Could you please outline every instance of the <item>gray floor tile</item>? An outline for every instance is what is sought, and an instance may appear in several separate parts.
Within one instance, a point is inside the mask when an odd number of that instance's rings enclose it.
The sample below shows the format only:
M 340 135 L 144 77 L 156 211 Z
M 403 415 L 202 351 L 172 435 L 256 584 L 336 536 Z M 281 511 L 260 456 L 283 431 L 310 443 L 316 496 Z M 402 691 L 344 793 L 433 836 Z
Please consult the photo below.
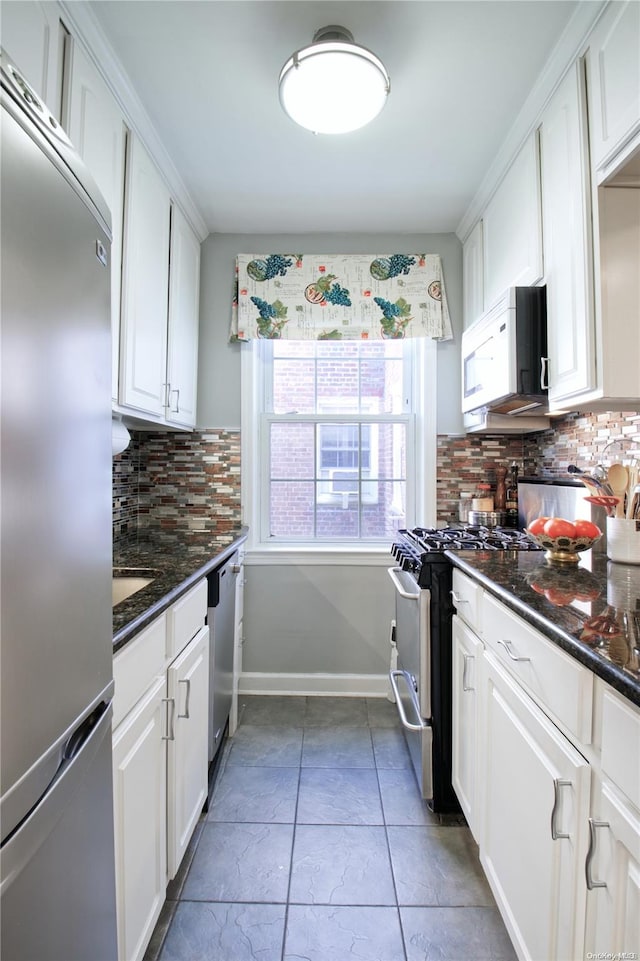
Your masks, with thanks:
M 307 698 L 307 708 L 304 723 L 306 727 L 343 725 L 350 726 L 368 726 L 366 702 L 364 698 L 334 697 L 315 696 Z
M 403 733 L 399 728 L 385 727 L 372 727 L 371 731 L 376 767 L 380 769 L 401 769 L 411 767 L 411 760 Z
M 285 942 L 284 961 L 405 961 L 397 909 L 392 907 L 302 906 L 292 905 L 289 910 Z
M 378 770 L 378 775 L 385 823 L 399 825 L 433 825 L 438 823 L 437 819 L 428 808 L 420 793 L 413 767 L 396 770 Z
M 227 767 L 216 783 L 207 817 L 208 821 L 294 823 L 298 788 L 299 770 L 294 768 L 256 767 L 236 765 Z
M 204 826 L 200 842 L 182 892 L 182 900 L 284 902 L 287 896 L 292 850 L 293 826 L 280 824 L 230 823 L 208 823 Z
M 159 961 L 280 961 L 284 934 L 285 905 L 263 904 L 231 904 L 183 902 L 179 905 Z
M 375 764 L 370 730 L 365 727 L 330 726 L 305 729 L 303 738 L 302 767 L 347 768 L 374 768 Z
M 318 824 L 383 824 L 383 819 L 377 777 L 375 770 L 341 769 L 301 768 L 297 816 L 297 823 Z
M 478 906 L 494 906 L 495 902 L 478 860 L 477 850 L 469 829 L 465 827 L 439 827 L 389 826 L 387 831 L 399 905 Z
M 516 961 L 516 955 L 497 908 L 480 907 L 404 907 L 400 911 L 408 961 L 488 961 Z
M 242 696 L 239 701 L 239 724 L 278 726 L 303 726 L 307 702 L 306 696 L 274 696 Z
M 379 698 L 366 698 L 366 706 L 369 726 L 374 727 L 384 727 L 401 729 L 396 704 L 390 701 L 385 697 Z
M 298 825 L 295 834 L 289 902 L 302 904 L 395 905 L 396 899 L 384 827 L 370 826 Z
M 227 767 L 238 765 L 266 767 L 299 767 L 302 748 L 302 728 L 294 727 L 274 727 L 251 725 L 243 725 L 235 732 L 226 763 Z

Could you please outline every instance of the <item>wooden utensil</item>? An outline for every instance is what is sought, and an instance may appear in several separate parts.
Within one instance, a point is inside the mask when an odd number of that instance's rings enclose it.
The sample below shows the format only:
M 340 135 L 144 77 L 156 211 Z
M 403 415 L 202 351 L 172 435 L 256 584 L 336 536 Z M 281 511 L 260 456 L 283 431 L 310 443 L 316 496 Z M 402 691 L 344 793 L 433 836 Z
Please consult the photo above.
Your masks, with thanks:
M 638 480 L 639 472 L 637 466 L 628 466 L 627 504 L 626 515 L 627 519 L 633 519 L 634 515 L 634 495 Z
M 612 490 L 614 496 L 619 497 L 620 501 L 616 507 L 616 517 L 624 517 L 624 497 L 628 487 L 629 479 L 629 472 L 627 467 L 620 463 L 614 463 L 608 469 L 608 483 Z

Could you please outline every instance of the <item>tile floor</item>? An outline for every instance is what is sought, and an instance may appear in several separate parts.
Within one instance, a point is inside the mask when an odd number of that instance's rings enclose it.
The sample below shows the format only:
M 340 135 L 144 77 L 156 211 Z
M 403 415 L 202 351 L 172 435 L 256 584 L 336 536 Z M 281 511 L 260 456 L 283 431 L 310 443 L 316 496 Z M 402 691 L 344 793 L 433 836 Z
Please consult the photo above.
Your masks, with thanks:
M 515 961 L 515 954 L 478 861 L 476 844 L 462 818 L 443 823 L 421 801 L 394 706 L 385 699 L 278 697 L 243 697 L 237 735 L 227 742 L 207 813 L 201 819 L 178 876 L 173 882 L 144 961 Z

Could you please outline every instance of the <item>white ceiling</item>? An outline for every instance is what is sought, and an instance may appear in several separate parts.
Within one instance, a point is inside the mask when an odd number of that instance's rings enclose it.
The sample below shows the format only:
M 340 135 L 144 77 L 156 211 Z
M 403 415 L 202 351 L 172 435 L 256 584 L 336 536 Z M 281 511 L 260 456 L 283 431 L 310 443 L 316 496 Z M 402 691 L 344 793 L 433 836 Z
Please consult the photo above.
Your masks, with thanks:
M 441 0 L 355 0 L 274 0 L 91 0 L 90 5 L 210 231 L 225 233 L 429 233 L 455 230 L 561 33 L 579 4 L 552 0 Z M 384 61 L 391 78 L 391 93 L 382 114 L 365 129 L 341 136 L 316 136 L 296 126 L 281 110 L 276 83 L 281 66 L 294 50 L 311 42 L 315 30 L 329 24 L 341 24 Z

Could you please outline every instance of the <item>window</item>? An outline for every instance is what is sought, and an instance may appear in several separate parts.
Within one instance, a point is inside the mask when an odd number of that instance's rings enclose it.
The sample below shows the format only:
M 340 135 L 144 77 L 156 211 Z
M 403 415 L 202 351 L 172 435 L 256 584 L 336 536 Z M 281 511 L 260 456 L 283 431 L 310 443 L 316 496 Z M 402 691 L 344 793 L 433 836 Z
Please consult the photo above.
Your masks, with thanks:
M 244 497 L 246 518 L 256 540 L 265 545 L 328 544 L 389 545 L 396 530 L 413 524 L 416 511 L 416 457 L 424 454 L 422 441 L 416 444 L 425 423 L 416 403 L 417 386 L 424 368 L 423 341 L 385 340 L 366 342 L 260 340 L 248 344 L 247 361 L 243 363 L 243 381 L 250 377 L 252 390 L 243 392 L 243 494 L 253 490 L 253 497 Z

